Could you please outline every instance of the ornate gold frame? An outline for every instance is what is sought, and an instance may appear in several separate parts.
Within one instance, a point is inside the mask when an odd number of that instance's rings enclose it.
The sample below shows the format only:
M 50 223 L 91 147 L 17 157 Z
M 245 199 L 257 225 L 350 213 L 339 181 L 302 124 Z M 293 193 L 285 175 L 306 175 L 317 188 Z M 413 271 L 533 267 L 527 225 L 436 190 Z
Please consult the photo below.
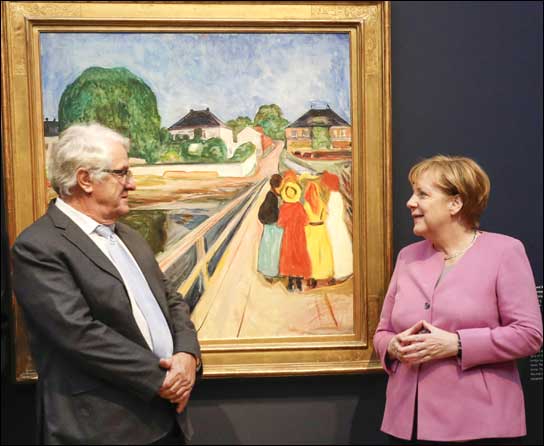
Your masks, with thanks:
M 354 373 L 381 370 L 372 346 L 372 338 L 391 271 L 392 245 L 391 160 L 390 2 L 336 2 L 299 2 L 115 2 L 2 2 L 2 136 L 7 218 L 10 246 L 21 231 L 45 212 L 46 202 L 39 48 L 40 32 L 188 32 L 347 32 L 350 36 L 352 113 L 353 133 L 353 208 L 355 277 L 354 292 L 355 334 L 335 337 L 297 338 L 291 342 L 275 343 L 273 339 L 231 344 L 203 345 L 206 377 L 276 376 L 310 374 Z M 12 298 L 14 329 L 15 377 L 18 382 L 36 378 L 20 311 Z

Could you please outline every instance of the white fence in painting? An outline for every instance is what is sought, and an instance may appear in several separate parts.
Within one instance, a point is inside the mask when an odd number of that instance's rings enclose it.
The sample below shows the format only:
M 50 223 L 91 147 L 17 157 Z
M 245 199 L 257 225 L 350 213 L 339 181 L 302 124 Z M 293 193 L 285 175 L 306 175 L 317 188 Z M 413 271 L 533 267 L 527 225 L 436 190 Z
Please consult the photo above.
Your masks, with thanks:
M 220 177 L 244 177 L 250 175 L 254 170 L 256 166 L 256 154 L 254 153 L 247 159 L 240 163 L 221 163 L 199 164 L 192 163 L 182 164 L 164 164 L 144 165 L 132 166 L 131 169 L 134 175 L 176 176 L 176 174 L 191 173 L 196 173 L 215 174 Z
M 240 226 L 248 211 L 255 201 L 267 181 L 266 177 L 254 185 L 238 197 L 230 202 L 218 212 L 206 220 L 184 237 L 167 251 L 158 255 L 157 260 L 161 269 L 172 284 L 174 283 L 192 310 L 209 285 L 210 280 L 215 272 L 216 268 L 233 236 Z M 196 256 L 193 263 L 188 271 L 180 277 L 180 271 L 184 270 L 185 263 L 191 256 L 187 255 L 191 249 L 195 250 Z

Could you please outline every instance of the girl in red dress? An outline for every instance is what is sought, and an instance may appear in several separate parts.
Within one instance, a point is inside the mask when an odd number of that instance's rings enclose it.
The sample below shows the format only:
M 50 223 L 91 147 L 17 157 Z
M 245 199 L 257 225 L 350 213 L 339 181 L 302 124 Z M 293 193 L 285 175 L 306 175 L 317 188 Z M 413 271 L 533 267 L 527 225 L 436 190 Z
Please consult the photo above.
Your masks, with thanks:
M 280 257 L 279 271 L 281 275 L 288 277 L 288 290 L 293 291 L 297 288 L 302 292 L 302 279 L 311 277 L 311 264 L 307 249 L 307 245 L 305 231 L 305 227 L 308 223 L 308 217 L 300 201 L 301 193 L 301 188 L 294 180 L 285 181 L 281 191 L 281 196 L 283 203 L 280 207 L 277 225 L 284 228 Z

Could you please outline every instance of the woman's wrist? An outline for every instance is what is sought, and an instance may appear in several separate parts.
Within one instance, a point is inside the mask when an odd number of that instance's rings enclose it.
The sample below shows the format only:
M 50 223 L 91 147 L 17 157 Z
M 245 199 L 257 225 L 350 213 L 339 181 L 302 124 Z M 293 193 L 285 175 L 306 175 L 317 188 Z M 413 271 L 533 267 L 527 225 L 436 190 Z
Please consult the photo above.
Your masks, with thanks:
M 461 360 L 462 358 L 462 346 L 461 339 L 459 333 L 456 333 L 457 337 L 457 351 L 456 355 L 457 359 Z
M 392 346 L 393 343 L 395 339 L 396 338 L 392 337 L 388 344 L 386 354 L 386 359 L 392 360 L 396 360 L 397 358 L 395 354 L 395 352 Z

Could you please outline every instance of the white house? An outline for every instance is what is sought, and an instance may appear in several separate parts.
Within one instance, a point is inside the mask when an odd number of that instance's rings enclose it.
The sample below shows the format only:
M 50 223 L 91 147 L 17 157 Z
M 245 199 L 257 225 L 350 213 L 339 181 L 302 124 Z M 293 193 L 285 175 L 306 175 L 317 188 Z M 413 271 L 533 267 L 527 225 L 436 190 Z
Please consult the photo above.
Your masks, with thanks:
M 173 136 L 180 135 L 188 135 L 189 138 L 194 138 L 195 129 L 200 128 L 202 131 L 202 138 L 207 139 L 217 137 L 222 139 L 225 143 L 227 147 L 227 156 L 231 158 L 235 150 L 232 131 L 225 123 L 206 108 L 205 110 L 192 110 L 174 124 L 168 130 Z
M 256 147 L 256 154 L 259 159 L 262 155 L 263 151 L 262 144 L 262 138 L 261 133 L 251 127 L 248 126 L 238 133 L 237 138 L 237 147 L 247 142 L 253 143 Z

